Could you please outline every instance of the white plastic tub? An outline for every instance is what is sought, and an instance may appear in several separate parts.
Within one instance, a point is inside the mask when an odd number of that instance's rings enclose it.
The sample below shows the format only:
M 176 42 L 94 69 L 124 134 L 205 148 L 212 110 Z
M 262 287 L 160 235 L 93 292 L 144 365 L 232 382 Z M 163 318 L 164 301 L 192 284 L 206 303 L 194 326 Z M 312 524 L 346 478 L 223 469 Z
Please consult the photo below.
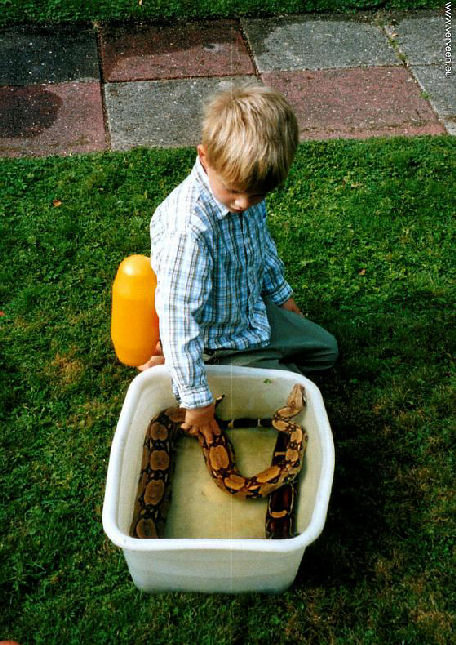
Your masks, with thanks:
M 202 454 L 197 441 L 189 437 L 180 438 L 173 484 L 173 495 L 165 539 L 145 540 L 128 537 L 136 491 L 145 431 L 152 416 L 166 407 L 175 405 L 169 373 L 164 365 L 139 374 L 131 384 L 126 396 L 112 444 L 103 509 L 103 527 L 110 540 L 123 550 L 134 584 L 144 591 L 242 592 L 246 591 L 277 592 L 286 589 L 294 580 L 306 546 L 316 539 L 323 529 L 331 490 L 334 466 L 334 450 L 331 431 L 321 395 L 317 387 L 305 377 L 286 371 L 263 370 L 232 366 L 207 366 L 207 372 L 211 390 L 215 396 L 222 394 L 226 396 L 218 411 L 222 418 L 251 417 L 270 417 L 273 411 L 283 405 L 293 385 L 298 382 L 304 385 L 307 396 L 307 407 L 296 420 L 305 425 L 308 435 L 308 444 L 303 468 L 300 474 L 297 507 L 297 538 L 269 540 L 263 538 L 266 502 L 262 500 L 239 500 L 219 490 L 214 484 L 205 468 Z M 272 450 L 265 456 L 259 448 L 269 432 L 269 445 L 274 446 L 275 430 L 232 430 L 239 471 L 248 476 L 269 465 Z M 245 436 L 242 445 L 238 445 L 242 432 Z

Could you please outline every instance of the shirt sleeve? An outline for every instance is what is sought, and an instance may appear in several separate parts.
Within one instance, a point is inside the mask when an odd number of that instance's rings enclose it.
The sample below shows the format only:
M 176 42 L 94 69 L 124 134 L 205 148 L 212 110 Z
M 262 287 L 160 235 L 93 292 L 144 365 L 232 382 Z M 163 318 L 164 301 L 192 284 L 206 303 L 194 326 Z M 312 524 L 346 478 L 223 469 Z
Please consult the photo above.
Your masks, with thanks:
M 166 363 L 171 373 L 173 383 L 179 394 L 182 406 L 189 409 L 203 407 L 210 404 L 213 400 L 207 381 L 203 357 L 204 342 L 199 323 L 201 312 L 209 296 L 212 285 L 212 258 L 200 237 L 191 231 L 176 233 L 170 241 L 166 253 L 166 257 L 162 257 L 159 283 L 157 289 L 157 307 L 160 323 L 160 335 Z
M 280 306 L 292 296 L 293 292 L 292 288 L 285 279 L 284 274 L 284 265 L 278 255 L 276 246 L 270 235 L 265 222 L 264 224 L 265 230 L 264 259 L 264 274 L 263 279 L 262 294 L 269 297 L 274 303 Z M 264 209 L 264 217 L 266 217 L 266 212 Z

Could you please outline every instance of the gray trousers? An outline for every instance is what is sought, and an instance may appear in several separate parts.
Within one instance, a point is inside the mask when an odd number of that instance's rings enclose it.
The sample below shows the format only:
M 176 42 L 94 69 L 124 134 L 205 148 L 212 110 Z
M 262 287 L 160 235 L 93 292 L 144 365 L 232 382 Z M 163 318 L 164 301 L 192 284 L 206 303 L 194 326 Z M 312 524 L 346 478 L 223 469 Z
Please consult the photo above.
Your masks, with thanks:
M 272 301 L 265 299 L 267 314 L 271 329 L 271 337 L 270 344 L 266 347 L 244 351 L 225 349 L 216 351 L 205 361 L 209 364 L 231 364 L 259 368 L 288 370 L 305 375 L 326 370 L 332 367 L 337 360 L 338 352 L 337 341 L 333 336 L 321 327 L 298 314 L 286 310 L 276 305 Z

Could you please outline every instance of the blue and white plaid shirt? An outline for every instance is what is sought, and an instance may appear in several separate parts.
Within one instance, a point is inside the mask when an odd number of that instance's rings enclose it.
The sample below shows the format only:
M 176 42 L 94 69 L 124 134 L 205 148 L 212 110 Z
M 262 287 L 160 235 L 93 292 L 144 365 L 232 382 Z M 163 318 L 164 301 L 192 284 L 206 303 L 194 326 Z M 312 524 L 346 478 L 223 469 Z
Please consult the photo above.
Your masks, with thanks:
M 204 350 L 228 349 L 245 350 L 267 345 L 271 337 L 263 296 L 267 296 L 279 306 L 291 297 L 292 291 L 283 274 L 283 266 L 266 226 L 266 207 L 264 201 L 240 214 L 230 213 L 212 194 L 205 171 L 197 158 L 191 173 L 165 200 L 157 209 L 151 221 L 151 265 L 157 276 L 156 308 L 160 321 L 160 335 L 166 363 L 172 376 L 174 392 L 186 409 L 197 408 L 210 404 L 213 398 L 208 386 L 203 358 Z

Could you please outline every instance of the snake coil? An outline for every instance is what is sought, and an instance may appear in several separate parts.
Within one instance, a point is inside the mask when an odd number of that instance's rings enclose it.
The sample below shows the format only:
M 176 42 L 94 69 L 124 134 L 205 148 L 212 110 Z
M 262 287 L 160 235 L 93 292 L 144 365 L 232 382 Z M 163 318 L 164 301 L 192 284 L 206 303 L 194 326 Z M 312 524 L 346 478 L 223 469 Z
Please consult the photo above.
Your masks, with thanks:
M 244 427 L 251 424 L 252 420 L 242 419 L 234 420 L 228 423 L 218 419 L 219 430 L 209 439 L 200 433 L 197 437 L 202 449 L 206 466 L 216 485 L 229 494 L 248 499 L 263 498 L 269 496 L 265 532 L 268 539 L 293 537 L 293 511 L 296 494 L 296 477 L 301 469 L 308 436 L 304 429 L 292 420 L 305 407 L 305 391 L 301 384 L 295 384 L 284 407 L 277 410 L 270 419 L 255 420 L 255 425 L 262 426 L 272 425 L 279 432 L 270 466 L 253 476 L 244 478 L 236 469 L 234 449 L 225 432 L 226 427 Z M 170 499 L 173 447 L 179 434 L 186 431 L 180 427 L 185 418 L 185 410 L 181 408 L 168 408 L 154 417 L 148 425 L 144 442 L 141 467 L 130 535 L 142 539 L 163 537 Z

